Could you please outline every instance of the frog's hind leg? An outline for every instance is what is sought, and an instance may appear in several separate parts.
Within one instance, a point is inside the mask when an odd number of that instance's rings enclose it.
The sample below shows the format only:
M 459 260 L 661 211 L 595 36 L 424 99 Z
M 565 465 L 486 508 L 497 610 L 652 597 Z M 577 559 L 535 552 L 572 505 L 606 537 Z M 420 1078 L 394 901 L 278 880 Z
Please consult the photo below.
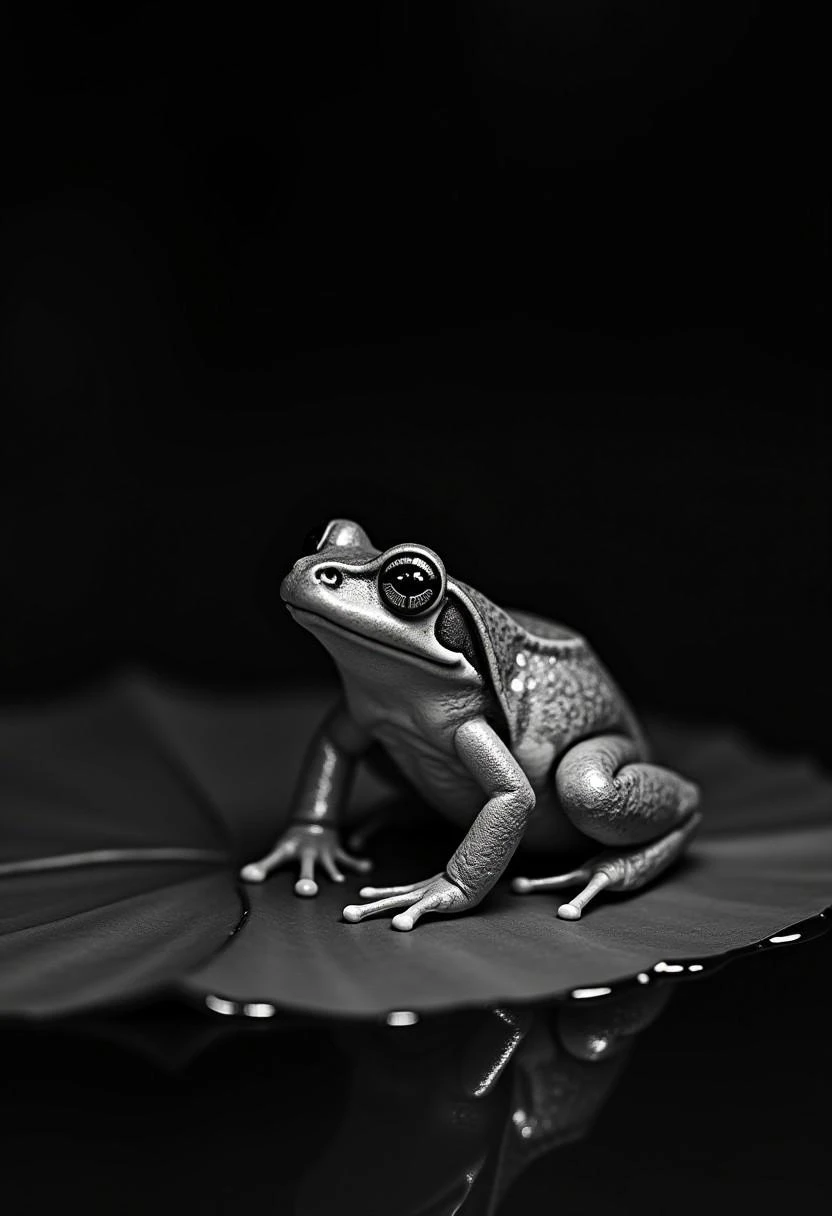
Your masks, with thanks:
M 693 812 L 683 824 L 650 844 L 619 851 L 611 850 L 595 858 L 591 866 L 592 874 L 586 886 L 572 899 L 558 908 L 558 916 L 564 919 L 580 919 L 582 910 L 593 897 L 605 888 L 613 892 L 634 891 L 650 882 L 682 855 L 702 820 L 700 812 Z
M 512 887 L 515 893 L 524 894 L 557 890 L 583 883 L 582 889 L 570 900 L 558 907 L 558 916 L 564 919 L 579 920 L 583 908 L 600 892 L 605 889 L 615 892 L 635 890 L 651 881 L 682 854 L 701 820 L 702 815 L 695 811 L 682 825 L 650 844 L 620 851 L 610 850 L 597 856 L 578 869 L 556 876 L 532 879 L 518 877 L 513 880 Z
M 572 900 L 559 906 L 558 915 L 564 919 L 579 919 L 583 908 L 602 890 L 619 891 L 635 890 L 652 880 L 682 854 L 702 818 L 695 809 L 700 796 L 696 786 L 671 770 L 638 761 L 638 744 L 624 735 L 608 735 L 588 740 L 574 746 L 564 757 L 557 769 L 556 782 L 560 803 L 571 822 L 586 835 L 612 847 L 577 870 L 551 878 L 514 880 L 514 890 L 520 893 L 556 889 L 581 882 L 586 884 Z

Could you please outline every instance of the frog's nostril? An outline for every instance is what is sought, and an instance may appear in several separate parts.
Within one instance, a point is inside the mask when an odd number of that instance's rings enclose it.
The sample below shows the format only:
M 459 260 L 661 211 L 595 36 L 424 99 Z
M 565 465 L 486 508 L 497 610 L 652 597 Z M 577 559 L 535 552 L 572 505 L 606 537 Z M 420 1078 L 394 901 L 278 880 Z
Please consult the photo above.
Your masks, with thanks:
M 328 587 L 333 588 L 337 588 L 343 583 L 343 576 L 341 572 L 333 567 L 324 567 L 317 570 L 314 577 Z

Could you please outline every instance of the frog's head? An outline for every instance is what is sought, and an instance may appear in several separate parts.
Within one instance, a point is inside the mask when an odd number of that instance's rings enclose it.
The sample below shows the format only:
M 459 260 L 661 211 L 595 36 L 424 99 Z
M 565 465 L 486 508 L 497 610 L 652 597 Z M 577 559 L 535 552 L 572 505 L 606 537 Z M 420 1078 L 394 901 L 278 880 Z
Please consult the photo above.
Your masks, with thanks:
M 337 518 L 309 537 L 306 554 L 297 560 L 281 586 L 281 596 L 295 620 L 314 633 L 341 666 L 366 670 L 390 668 L 391 663 L 404 662 L 467 678 L 484 671 L 475 630 L 466 619 L 465 610 L 449 588 L 443 563 L 434 551 L 421 544 L 405 543 L 380 552 L 357 523 Z

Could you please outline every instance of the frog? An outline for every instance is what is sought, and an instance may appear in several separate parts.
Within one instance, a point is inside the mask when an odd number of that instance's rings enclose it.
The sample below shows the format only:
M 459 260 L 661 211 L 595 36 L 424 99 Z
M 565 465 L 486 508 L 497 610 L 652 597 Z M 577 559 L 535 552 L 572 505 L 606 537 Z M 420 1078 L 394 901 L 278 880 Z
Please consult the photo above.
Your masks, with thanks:
M 355 925 L 371 917 L 390 916 L 393 929 L 410 932 L 425 915 L 456 915 L 477 908 L 493 891 L 517 851 L 542 855 L 544 872 L 565 857 L 582 859 L 544 877 L 514 877 L 510 888 L 518 895 L 558 892 L 557 918 L 575 922 L 597 895 L 635 892 L 654 880 L 684 854 L 702 819 L 700 789 L 693 780 L 653 761 L 646 734 L 629 702 L 583 635 L 567 625 L 524 610 L 504 609 L 470 585 L 448 575 L 439 553 L 424 544 L 407 542 L 379 550 L 356 521 L 336 517 L 313 532 L 279 588 L 290 617 L 324 645 L 340 674 L 340 695 L 310 743 L 294 798 L 289 823 L 267 855 L 242 867 L 241 880 L 256 884 L 287 865 L 300 866 L 294 892 L 303 898 L 318 895 L 321 871 L 336 884 L 345 881 L 344 870 L 366 874 L 373 863 L 342 846 L 341 829 L 356 765 L 362 758 L 381 752 L 399 776 L 463 836 L 442 871 L 406 884 L 359 889 L 360 902 L 343 907 L 343 921 Z

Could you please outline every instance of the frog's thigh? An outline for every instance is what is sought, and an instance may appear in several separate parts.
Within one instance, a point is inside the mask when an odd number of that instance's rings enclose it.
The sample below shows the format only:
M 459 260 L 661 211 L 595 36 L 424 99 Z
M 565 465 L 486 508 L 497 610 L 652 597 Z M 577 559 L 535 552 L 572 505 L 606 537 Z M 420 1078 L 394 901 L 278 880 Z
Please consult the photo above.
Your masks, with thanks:
M 587 836 L 606 845 L 631 845 L 653 840 L 683 822 L 698 804 L 699 792 L 695 785 L 669 769 L 639 760 L 638 745 L 625 735 L 612 734 L 599 736 L 576 744 L 565 753 L 557 768 L 555 779 L 558 796 L 563 810 L 574 826 Z

